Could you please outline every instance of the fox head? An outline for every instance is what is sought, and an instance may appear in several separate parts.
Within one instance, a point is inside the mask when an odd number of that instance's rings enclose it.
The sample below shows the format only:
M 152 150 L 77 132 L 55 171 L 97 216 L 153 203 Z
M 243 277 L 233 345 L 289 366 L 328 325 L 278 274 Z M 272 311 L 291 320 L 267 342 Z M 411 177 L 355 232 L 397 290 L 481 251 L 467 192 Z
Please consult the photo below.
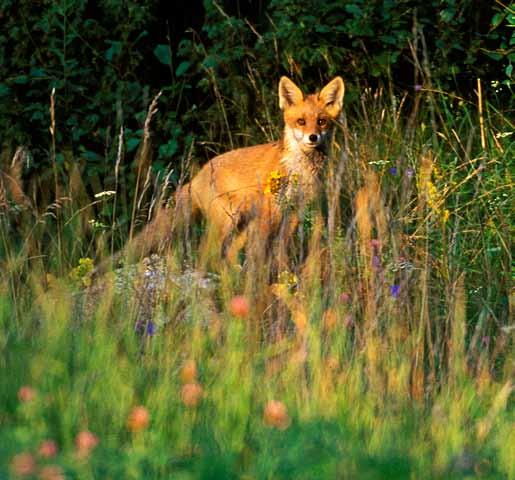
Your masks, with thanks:
M 328 83 L 319 93 L 305 96 L 293 81 L 283 76 L 279 83 L 279 105 L 284 114 L 285 130 L 285 142 L 290 149 L 299 150 L 306 154 L 323 146 L 328 138 L 333 123 L 341 112 L 345 87 L 342 78 L 338 76 Z

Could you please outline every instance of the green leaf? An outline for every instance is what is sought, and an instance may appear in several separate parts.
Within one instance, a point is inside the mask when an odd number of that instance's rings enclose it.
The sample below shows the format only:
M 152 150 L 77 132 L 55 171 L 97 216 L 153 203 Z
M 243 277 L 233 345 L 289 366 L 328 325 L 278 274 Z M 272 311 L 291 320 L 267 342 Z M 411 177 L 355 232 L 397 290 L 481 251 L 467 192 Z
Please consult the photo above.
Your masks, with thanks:
M 508 77 L 511 77 L 513 69 L 513 65 L 511 64 L 510 64 L 506 67 L 505 72 Z
M 357 18 L 358 18 L 362 15 L 362 11 L 360 7 L 358 5 L 354 4 L 350 4 L 345 6 L 345 10 L 353 15 Z
M 10 93 L 10 89 L 7 85 L 3 84 L 0 84 L 0 96 L 5 96 L 9 94 Z
M 171 65 L 172 61 L 169 46 L 164 44 L 158 44 L 155 49 L 153 53 L 162 64 L 167 65 Z
M 110 48 L 106 51 L 105 56 L 108 61 L 112 61 L 113 59 L 114 58 L 119 56 L 122 50 L 122 42 L 117 41 L 108 42 L 111 44 Z
M 13 81 L 17 84 L 27 84 L 28 82 L 28 76 L 24 75 L 20 75 L 16 77 L 15 77 Z
M 172 139 L 167 143 L 159 147 L 159 156 L 163 158 L 170 158 L 177 152 L 178 148 L 178 143 L 176 140 Z
M 127 152 L 131 152 L 132 151 L 138 146 L 140 142 L 140 138 L 131 138 L 127 140 L 126 144 Z
M 191 63 L 192 62 L 184 61 L 180 63 L 176 70 L 175 75 L 178 77 L 182 76 L 188 69 L 190 67 Z
M 38 68 L 31 68 L 30 73 L 31 76 L 35 78 L 42 78 L 47 77 L 47 76 L 46 72 L 42 69 Z
M 218 64 L 216 60 L 213 56 L 207 56 L 202 63 L 204 67 L 209 68 L 213 68 L 217 66 Z
M 491 23 L 492 28 L 496 28 L 503 20 L 506 15 L 506 13 L 504 12 L 500 12 L 496 14 L 493 16 Z

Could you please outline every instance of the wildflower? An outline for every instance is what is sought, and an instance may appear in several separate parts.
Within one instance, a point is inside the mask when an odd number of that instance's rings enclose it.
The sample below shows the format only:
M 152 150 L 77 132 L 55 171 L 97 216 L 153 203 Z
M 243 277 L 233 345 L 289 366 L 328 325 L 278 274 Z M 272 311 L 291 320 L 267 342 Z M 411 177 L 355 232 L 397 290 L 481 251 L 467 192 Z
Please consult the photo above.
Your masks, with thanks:
M 284 178 L 280 171 L 275 170 L 270 173 L 264 191 L 265 194 L 277 195 L 279 193 L 284 182 Z
M 381 265 L 381 261 L 379 256 L 375 255 L 373 255 L 372 258 L 372 264 L 373 268 L 377 270 L 380 269 Z
M 350 294 L 346 292 L 342 292 L 339 297 L 341 302 L 344 303 L 349 303 L 351 300 L 351 296 Z
M 79 265 L 72 270 L 69 275 L 73 281 L 80 281 L 85 287 L 89 287 L 92 282 L 92 277 L 94 269 L 94 263 L 91 258 L 85 257 L 87 258 L 79 258 Z
M 145 332 L 147 336 L 153 336 L 155 333 L 156 329 L 155 325 L 152 321 L 148 321 L 146 325 L 146 327 Z
M 344 326 L 348 329 L 352 328 L 354 325 L 354 321 L 353 316 L 349 314 L 349 315 L 346 316 L 344 320 Z
M 182 386 L 181 393 L 181 397 L 182 401 L 186 407 L 193 408 L 197 406 L 200 402 L 203 396 L 203 390 L 201 385 L 197 383 L 188 383 Z
M 157 329 L 155 325 L 152 321 L 148 320 L 147 322 L 137 320 L 134 326 L 134 330 L 137 334 L 141 335 L 152 336 L 156 333 L 156 329 Z
M 396 176 L 398 174 L 398 170 L 397 167 L 393 166 L 394 167 L 389 168 L 389 172 L 392 176 Z
M 415 172 L 413 168 L 410 167 L 406 169 L 405 173 L 406 177 L 410 178 L 410 179 L 414 176 Z
M 75 442 L 78 456 L 83 458 L 89 456 L 90 453 L 95 449 L 99 442 L 98 437 L 93 433 L 89 431 L 85 430 L 80 432 L 76 437 Z
M 192 383 L 196 382 L 197 375 L 197 371 L 196 362 L 193 359 L 187 360 L 181 369 L 180 374 L 180 379 L 183 384 Z
M 394 298 L 398 298 L 400 293 L 400 285 L 395 284 L 390 287 L 390 292 L 392 297 Z
M 14 456 L 11 462 L 11 469 L 15 476 L 21 476 L 19 477 L 27 476 L 31 476 L 35 472 L 36 468 L 36 462 L 32 454 L 28 452 L 24 452 Z
M 38 452 L 40 456 L 47 459 L 52 458 L 56 456 L 58 452 L 58 447 L 55 441 L 51 440 L 46 440 L 41 443 L 39 447 Z
M 127 421 L 127 428 L 133 432 L 138 432 L 143 430 L 147 428 L 150 422 L 150 415 L 147 409 L 143 406 L 137 406 L 132 409 L 129 415 Z
M 36 398 L 37 392 L 34 388 L 25 385 L 25 386 L 20 387 L 18 391 L 18 398 L 22 403 L 26 403 L 30 402 Z
M 60 466 L 54 465 L 47 465 L 42 468 L 38 476 L 39 480 L 65 480 L 65 476 L 63 471 Z
M 374 239 L 370 240 L 370 245 L 373 250 L 379 250 L 381 246 L 381 243 L 379 239 Z
M 415 85 L 414 84 L 414 89 L 416 92 L 420 92 L 423 88 L 423 86 L 419 84 Z
M 264 413 L 263 418 L 265 424 L 269 426 L 274 427 L 280 430 L 285 430 L 290 424 L 290 419 L 288 415 L 286 406 L 283 402 L 274 400 L 270 400 L 266 405 L 264 409 Z
M 231 299 L 229 307 L 231 314 L 237 317 L 243 318 L 248 315 L 250 309 L 248 299 L 244 296 L 236 296 Z
M 296 274 L 287 270 L 283 270 L 278 276 L 278 283 L 286 286 L 288 290 L 292 290 L 296 287 L 297 287 L 298 282 L 298 278 Z

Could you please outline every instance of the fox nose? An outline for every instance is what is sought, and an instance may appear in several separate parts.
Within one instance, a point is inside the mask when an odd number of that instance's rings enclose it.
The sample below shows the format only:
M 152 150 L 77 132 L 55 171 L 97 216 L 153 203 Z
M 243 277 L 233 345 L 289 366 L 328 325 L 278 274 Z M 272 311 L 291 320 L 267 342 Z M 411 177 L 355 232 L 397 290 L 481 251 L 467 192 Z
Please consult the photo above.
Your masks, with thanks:
M 318 141 L 318 135 L 316 134 L 310 134 L 309 137 L 310 142 L 314 143 Z

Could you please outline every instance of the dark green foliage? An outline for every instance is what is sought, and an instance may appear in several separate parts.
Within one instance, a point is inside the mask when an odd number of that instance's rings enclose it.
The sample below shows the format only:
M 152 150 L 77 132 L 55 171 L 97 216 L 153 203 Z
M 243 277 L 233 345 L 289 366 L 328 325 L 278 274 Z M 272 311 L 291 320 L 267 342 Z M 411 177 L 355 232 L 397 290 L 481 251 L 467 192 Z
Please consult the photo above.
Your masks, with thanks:
M 49 101 L 51 90 L 56 88 L 57 145 L 71 147 L 74 155 L 85 159 L 87 175 L 110 173 L 116 149 L 116 137 L 121 124 L 126 127 L 126 152 L 134 152 L 141 139 L 141 130 L 148 104 L 158 89 L 166 89 L 160 105 L 163 115 L 156 130 L 160 146 L 157 150 L 158 170 L 182 155 L 188 133 L 198 137 L 211 128 L 203 114 L 214 101 L 212 88 L 215 81 L 229 111 L 234 110 L 229 127 L 248 124 L 246 113 L 255 114 L 248 75 L 249 69 L 257 75 L 265 97 L 272 96 L 278 75 L 285 73 L 301 78 L 310 87 L 335 74 L 341 74 L 355 86 L 351 94 L 358 95 L 362 85 L 391 81 L 400 89 L 413 88 L 413 57 L 409 42 L 416 48 L 421 62 L 424 54 L 422 43 L 414 38 L 414 31 L 424 35 L 427 46 L 427 62 L 434 81 L 448 88 L 466 90 L 477 76 L 490 80 L 504 81 L 512 72 L 513 41 L 508 26 L 513 24 L 514 12 L 495 3 L 451 0 L 426 2 L 380 0 L 333 2 L 272 0 L 249 12 L 233 11 L 223 3 L 205 2 L 205 21 L 200 35 L 171 39 L 178 51 L 171 50 L 164 24 L 156 15 L 157 2 L 109 1 L 91 3 L 83 0 L 69 0 L 57 2 L 16 2 L 1 0 L 2 31 L 0 38 L 0 131 L 3 144 L 28 145 L 32 151 L 36 167 L 49 165 L 45 154 L 49 149 Z M 208 99 L 188 95 L 193 87 L 210 94 Z M 201 114 L 190 111 L 200 98 Z M 178 113 L 175 118 L 167 108 Z
M 276 84 L 282 74 L 290 75 L 308 91 L 317 88 L 330 77 L 339 74 L 346 78 L 346 108 L 360 107 L 360 98 L 365 88 L 386 86 L 392 95 L 407 95 L 409 107 L 416 85 L 447 91 L 475 101 L 476 77 L 482 77 L 486 95 L 499 95 L 499 105 L 506 107 L 511 94 L 510 81 L 514 56 L 513 9 L 499 3 L 449 0 L 428 2 L 380 0 L 315 1 L 271 0 L 264 2 L 205 2 L 195 17 L 186 21 L 200 27 L 195 31 L 178 26 L 176 9 L 163 18 L 163 4 L 153 0 L 87 2 L 83 0 L 20 2 L 0 0 L 0 140 L 4 170 L 19 144 L 28 148 L 29 156 L 23 172 L 28 192 L 42 211 L 55 199 L 50 126 L 50 96 L 55 88 L 55 167 L 60 185 L 68 186 L 73 170 L 78 171 L 88 197 L 103 190 L 118 189 L 119 205 L 114 211 L 106 202 L 95 207 L 101 223 L 110 224 L 114 219 L 126 232 L 135 200 L 142 192 L 142 182 L 136 192 L 138 158 L 148 106 L 158 91 L 163 91 L 151 128 L 151 146 L 140 181 L 144 182 L 148 165 L 161 181 L 171 169 L 172 185 L 184 171 L 184 159 L 192 154 L 199 164 L 224 150 L 279 137 Z M 119 148 L 120 130 L 123 126 L 123 148 Z M 119 159 L 119 177 L 115 180 L 115 164 Z

